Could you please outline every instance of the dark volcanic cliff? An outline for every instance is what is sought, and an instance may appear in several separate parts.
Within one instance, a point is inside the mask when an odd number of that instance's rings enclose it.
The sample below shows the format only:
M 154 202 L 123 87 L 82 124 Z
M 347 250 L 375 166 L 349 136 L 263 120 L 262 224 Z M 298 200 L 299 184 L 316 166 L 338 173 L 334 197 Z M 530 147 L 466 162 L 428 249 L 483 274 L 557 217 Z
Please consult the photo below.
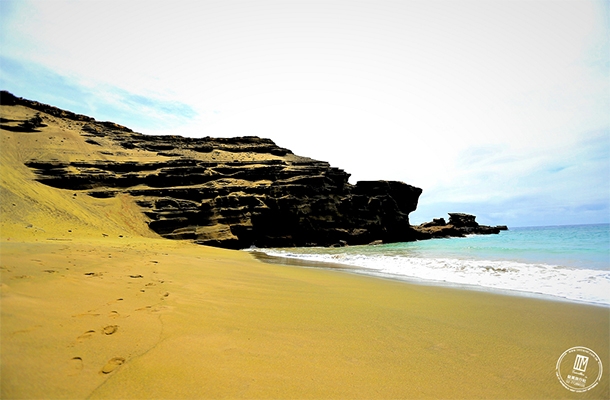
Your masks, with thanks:
M 353 185 L 348 182 L 349 174 L 324 162 L 298 156 L 266 139 L 255 137 L 193 139 L 175 136 L 146 136 L 111 122 L 102 122 L 40 103 L 19 98 L 2 91 L 1 105 L 6 106 L 23 106 L 39 112 L 31 118 L 23 121 L 2 119 L 1 129 L 23 132 L 44 132 L 48 123 L 66 123 L 80 134 L 85 154 L 30 160 L 26 165 L 34 170 L 38 181 L 57 188 L 85 193 L 95 197 L 111 197 L 123 192 L 133 196 L 149 220 L 149 228 L 165 238 L 194 240 L 198 243 L 228 248 L 295 246 L 350 244 L 364 244 L 376 241 L 391 242 L 415 240 L 419 234 L 409 225 L 409 213 L 416 209 L 421 189 L 396 181 L 363 181 Z
M 417 238 L 421 240 L 425 239 L 455 237 L 461 237 L 474 234 L 498 234 L 500 231 L 509 229 L 505 225 L 495 226 L 491 226 L 481 225 L 476 222 L 476 216 L 462 213 L 449 213 L 449 223 L 442 218 L 438 218 L 426 223 L 411 227 L 418 232 Z

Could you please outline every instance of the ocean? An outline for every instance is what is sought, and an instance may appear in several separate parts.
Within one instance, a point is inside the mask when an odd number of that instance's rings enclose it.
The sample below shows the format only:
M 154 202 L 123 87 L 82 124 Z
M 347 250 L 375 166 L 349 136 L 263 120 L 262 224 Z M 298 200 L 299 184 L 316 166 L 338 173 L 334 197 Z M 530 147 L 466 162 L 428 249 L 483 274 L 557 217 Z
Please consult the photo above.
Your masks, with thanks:
M 512 228 L 497 235 L 474 235 L 462 238 L 436 239 L 413 242 L 363 246 L 351 246 L 339 248 L 294 248 L 250 249 L 275 257 L 284 262 L 304 263 L 324 268 L 343 268 L 352 272 L 402 280 L 423 284 L 443 285 L 511 294 L 540 297 L 610 306 L 610 224 L 532 227 Z

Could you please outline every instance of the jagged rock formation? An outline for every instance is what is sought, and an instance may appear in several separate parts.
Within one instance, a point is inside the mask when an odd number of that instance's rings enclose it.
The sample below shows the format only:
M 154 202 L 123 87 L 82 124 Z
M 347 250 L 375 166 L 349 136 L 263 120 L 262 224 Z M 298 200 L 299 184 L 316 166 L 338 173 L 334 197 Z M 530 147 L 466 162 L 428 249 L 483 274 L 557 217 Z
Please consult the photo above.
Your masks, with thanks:
M 34 170 L 38 181 L 57 188 L 81 192 L 101 198 L 127 193 L 134 197 L 149 221 L 150 228 L 163 237 L 174 239 L 188 239 L 203 244 L 228 248 L 328 245 L 345 244 L 366 244 L 374 241 L 393 242 L 414 240 L 422 235 L 412 229 L 409 223 L 409 213 L 416 209 L 421 189 L 396 181 L 363 181 L 353 185 L 348 182 L 349 174 L 324 162 L 298 156 L 269 140 L 255 137 L 193 139 L 175 136 L 147 136 L 110 122 L 99 122 L 91 118 L 13 96 L 2 91 L 0 103 L 4 106 L 24 106 L 39 112 L 27 121 L 1 120 L 1 129 L 22 132 L 45 132 L 47 123 L 69 120 L 71 129 L 77 130 L 88 154 L 31 160 L 26 165 Z
M 449 222 L 447 223 L 444 218 L 435 218 L 433 221 L 414 226 L 413 229 L 418 232 L 417 239 L 424 239 L 450 237 L 462 237 L 469 234 L 497 234 L 503 230 L 509 229 L 505 225 L 493 226 L 480 225 L 475 221 L 476 217 L 474 215 L 462 213 L 449 213 Z

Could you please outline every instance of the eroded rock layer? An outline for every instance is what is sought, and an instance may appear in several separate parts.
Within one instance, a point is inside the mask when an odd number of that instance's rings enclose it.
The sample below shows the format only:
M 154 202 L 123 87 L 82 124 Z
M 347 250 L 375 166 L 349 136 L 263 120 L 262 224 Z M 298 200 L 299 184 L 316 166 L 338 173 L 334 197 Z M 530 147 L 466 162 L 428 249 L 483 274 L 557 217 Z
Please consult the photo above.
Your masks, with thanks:
M 187 138 L 176 136 L 152 136 L 139 134 L 119 125 L 64 111 L 54 107 L 16 97 L 7 92 L 2 92 L 2 106 L 27 106 L 38 113 L 26 121 L 2 120 L 2 129 L 20 132 L 44 132 L 51 125 L 70 120 L 69 128 L 78 131 L 83 144 L 83 153 L 31 160 L 26 165 L 35 171 L 37 181 L 60 189 L 85 192 L 91 196 L 104 198 L 126 193 L 134 197 L 149 221 L 150 228 L 163 237 L 174 239 L 188 239 L 203 244 L 228 248 L 328 245 L 345 244 L 364 244 L 376 241 L 391 242 L 415 240 L 419 234 L 409 225 L 409 213 L 416 209 L 421 189 L 397 181 L 363 181 L 352 184 L 348 183 L 349 174 L 324 162 L 298 156 L 269 140 L 252 136 L 233 138 Z
M 480 225 L 476 220 L 476 216 L 470 214 L 460 213 L 449 213 L 449 220 L 447 223 L 444 218 L 436 218 L 431 221 L 412 227 L 417 233 L 418 240 L 437 238 L 458 237 L 463 237 L 467 235 L 479 234 L 497 234 L 504 230 L 508 230 L 507 226 L 503 225 L 495 226 Z

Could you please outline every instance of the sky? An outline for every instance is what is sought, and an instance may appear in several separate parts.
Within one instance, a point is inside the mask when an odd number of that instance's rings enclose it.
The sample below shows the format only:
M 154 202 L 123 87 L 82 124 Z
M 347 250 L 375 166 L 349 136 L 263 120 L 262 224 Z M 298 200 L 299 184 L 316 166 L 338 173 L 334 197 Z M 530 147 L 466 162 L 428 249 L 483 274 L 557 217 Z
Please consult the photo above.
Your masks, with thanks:
M 286 0 L 115 1 L 0 0 L 0 88 L 16 95 L 105 120 L 113 121 L 145 134 L 174 134 L 192 137 L 230 137 L 252 135 L 268 138 L 299 155 L 325 161 L 351 174 L 350 183 L 362 180 L 398 180 L 424 189 L 417 210 L 410 215 L 414 224 L 456 212 L 474 213 L 481 224 L 521 226 L 610 223 L 610 27 L 608 2 L 579 0 L 536 1 Z

